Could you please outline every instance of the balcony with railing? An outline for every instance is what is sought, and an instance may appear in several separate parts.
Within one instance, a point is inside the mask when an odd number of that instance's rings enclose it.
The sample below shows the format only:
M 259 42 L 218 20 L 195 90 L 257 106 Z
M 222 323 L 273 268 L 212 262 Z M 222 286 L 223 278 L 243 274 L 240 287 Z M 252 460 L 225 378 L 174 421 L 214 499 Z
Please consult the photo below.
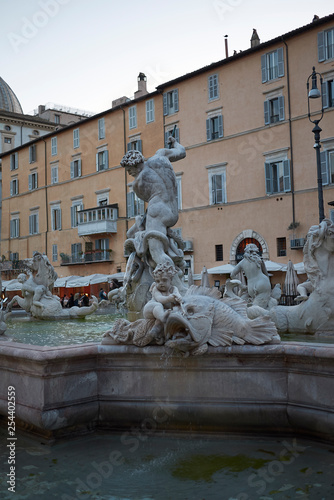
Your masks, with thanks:
M 64 266 L 79 264 L 88 264 L 98 262 L 112 262 L 112 250 L 108 249 L 103 250 L 94 250 L 88 251 L 84 253 L 82 252 L 69 255 L 61 253 L 60 255 L 61 259 L 61 265 Z
M 88 209 L 81 210 L 77 212 L 78 220 L 78 236 L 87 236 L 96 234 L 117 233 L 118 204 L 109 205 Z

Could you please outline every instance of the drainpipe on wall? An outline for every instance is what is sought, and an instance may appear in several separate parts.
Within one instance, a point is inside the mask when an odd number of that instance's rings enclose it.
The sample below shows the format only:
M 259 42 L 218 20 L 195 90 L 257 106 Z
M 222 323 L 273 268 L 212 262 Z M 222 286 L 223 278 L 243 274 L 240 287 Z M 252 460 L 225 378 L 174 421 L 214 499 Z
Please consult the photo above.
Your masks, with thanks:
M 289 138 L 291 155 L 290 164 L 291 185 L 292 203 L 292 221 L 294 225 L 295 221 L 295 203 L 294 180 L 293 156 L 292 126 L 291 113 L 291 105 L 290 86 L 289 69 L 288 46 L 282 35 L 282 40 L 285 46 L 286 58 L 287 78 L 288 100 L 289 125 Z
M 46 215 L 46 222 L 45 241 L 45 253 L 47 256 L 48 244 L 48 236 L 49 226 L 48 207 L 48 200 L 47 181 L 47 145 L 46 140 L 42 139 L 44 143 L 45 147 L 45 195 Z
M 128 230 L 128 214 L 127 195 L 127 172 L 126 168 L 124 168 L 125 190 L 125 197 L 126 217 L 126 234 Z M 124 150 L 124 154 L 126 154 L 126 130 L 125 111 L 124 109 L 121 105 L 120 108 L 122 110 L 123 114 L 123 134 Z

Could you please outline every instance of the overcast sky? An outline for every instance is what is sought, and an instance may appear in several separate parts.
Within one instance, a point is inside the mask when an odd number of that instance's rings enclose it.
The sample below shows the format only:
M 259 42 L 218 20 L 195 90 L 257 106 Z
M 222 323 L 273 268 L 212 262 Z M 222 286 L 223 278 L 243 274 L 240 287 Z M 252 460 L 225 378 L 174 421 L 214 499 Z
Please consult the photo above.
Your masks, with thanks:
M 140 71 L 147 75 L 149 91 L 153 91 L 157 85 L 225 58 L 224 35 L 228 35 L 229 52 L 248 49 L 253 28 L 257 29 L 262 43 L 311 22 L 315 13 L 320 17 L 334 13 L 333 0 L 324 0 L 316 3 L 312 0 L 171 0 L 164 2 L 154 0 L 0 0 L 1 35 L 0 40 L 1 68 L 0 75 L 13 89 L 21 103 L 24 113 L 31 113 L 38 105 L 50 102 L 94 112 L 99 112 L 110 108 L 112 100 L 124 95 L 132 97 L 137 88 L 137 77 Z

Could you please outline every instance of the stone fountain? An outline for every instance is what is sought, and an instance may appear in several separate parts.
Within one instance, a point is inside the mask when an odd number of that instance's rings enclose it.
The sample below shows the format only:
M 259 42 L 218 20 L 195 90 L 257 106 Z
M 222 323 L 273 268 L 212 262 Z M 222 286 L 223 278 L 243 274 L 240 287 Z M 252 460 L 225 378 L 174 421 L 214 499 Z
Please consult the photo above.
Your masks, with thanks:
M 285 323 L 293 324 L 289 316 L 298 317 L 308 332 L 317 331 L 318 327 L 333 332 L 332 319 L 333 302 L 330 281 L 326 281 L 333 273 L 333 227 L 328 220 L 310 229 L 305 252 L 305 264 L 313 291 L 298 305 L 281 309 L 267 281 L 255 269 L 262 290 L 267 289 L 267 295 L 258 296 L 256 280 L 240 295 L 235 292 L 239 282 L 233 277 L 222 299 L 216 291 L 206 287 L 184 286 L 182 242 L 171 229 L 177 221 L 176 182 L 171 162 L 183 160 L 185 149 L 171 137 L 170 148 L 160 150 L 146 161 L 139 152 L 129 152 L 120 162 L 134 178 L 133 189 L 147 204 L 146 216 L 138 218 L 128 233 L 125 244 L 130 253 L 123 287 L 119 291 L 119 298 L 127 303 L 133 321 L 121 320 L 104 334 L 101 343 L 59 347 L 39 347 L 0 341 L 1 390 L 0 412 L 6 422 L 8 386 L 16 388 L 16 425 L 50 439 L 87 432 L 97 429 L 126 432 L 125 439 L 131 439 L 131 432 L 139 435 L 153 431 L 239 432 L 301 435 L 334 441 L 334 398 L 332 389 L 334 374 L 334 344 L 326 345 L 296 342 L 281 342 L 279 332 L 286 330 Z M 254 272 L 253 266 L 245 266 L 245 274 Z

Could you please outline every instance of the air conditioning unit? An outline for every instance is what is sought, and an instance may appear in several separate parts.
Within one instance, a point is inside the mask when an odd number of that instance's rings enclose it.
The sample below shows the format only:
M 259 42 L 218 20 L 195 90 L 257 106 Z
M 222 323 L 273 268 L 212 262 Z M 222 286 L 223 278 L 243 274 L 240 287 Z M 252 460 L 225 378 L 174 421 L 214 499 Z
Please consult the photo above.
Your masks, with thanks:
M 292 239 L 290 242 L 290 248 L 293 249 L 302 249 L 304 246 L 305 242 L 305 238 L 299 238 L 297 239 Z
M 184 241 L 184 251 L 193 251 L 193 242 L 189 240 L 185 240 L 187 241 Z

